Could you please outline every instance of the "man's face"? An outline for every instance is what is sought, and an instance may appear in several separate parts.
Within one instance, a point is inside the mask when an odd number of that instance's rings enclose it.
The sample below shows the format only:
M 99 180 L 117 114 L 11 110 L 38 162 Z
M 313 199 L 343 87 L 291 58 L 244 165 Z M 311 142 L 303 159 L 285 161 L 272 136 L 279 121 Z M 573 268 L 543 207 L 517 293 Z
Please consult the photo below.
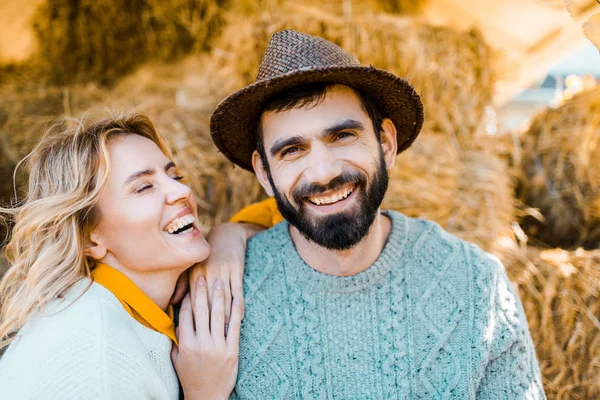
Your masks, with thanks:
M 265 112 L 262 116 L 263 141 L 270 173 L 264 168 L 257 152 L 252 156 L 257 176 L 269 194 L 274 195 L 282 215 L 308 239 L 324 247 L 335 250 L 349 249 L 361 241 L 367 234 L 376 216 L 388 185 L 387 167 L 392 165 L 396 149 L 396 132 L 390 120 L 384 120 L 381 144 L 377 139 L 371 120 L 364 110 L 356 93 L 347 86 L 335 85 L 328 90 L 324 99 L 318 105 L 278 112 Z

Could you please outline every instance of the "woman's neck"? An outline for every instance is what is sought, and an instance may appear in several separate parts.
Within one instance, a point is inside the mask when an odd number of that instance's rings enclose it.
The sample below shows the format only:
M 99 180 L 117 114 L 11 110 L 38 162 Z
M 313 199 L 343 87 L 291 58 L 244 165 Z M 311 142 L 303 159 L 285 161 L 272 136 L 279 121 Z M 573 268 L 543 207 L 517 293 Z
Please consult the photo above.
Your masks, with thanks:
M 148 297 L 164 311 L 166 310 L 170 303 L 170 300 L 174 292 L 180 273 L 174 273 L 171 271 L 161 273 L 147 274 L 135 274 L 135 272 L 127 271 L 120 271 L 133 281 L 137 287 L 143 291 Z
M 128 268 L 109 255 L 100 261 L 117 270 L 125 275 L 156 304 L 165 312 L 170 303 L 170 300 L 174 292 L 178 278 L 185 269 L 167 269 L 155 271 L 136 270 L 132 268 Z

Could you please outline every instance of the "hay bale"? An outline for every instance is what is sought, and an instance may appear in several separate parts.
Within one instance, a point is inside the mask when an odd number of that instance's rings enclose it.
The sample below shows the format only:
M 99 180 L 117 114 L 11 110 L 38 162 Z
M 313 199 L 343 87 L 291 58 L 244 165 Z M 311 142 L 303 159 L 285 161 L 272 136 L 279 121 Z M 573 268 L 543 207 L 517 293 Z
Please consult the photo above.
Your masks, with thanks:
M 581 249 L 571 252 L 563 250 L 543 250 L 531 247 L 519 249 L 506 250 L 504 260 L 508 275 L 517 288 L 525 310 L 543 377 L 543 382 L 548 399 L 600 399 L 600 320 L 600 251 L 585 251 Z
M 512 225 L 515 219 L 512 181 L 507 171 L 508 167 L 506 161 L 494 152 L 494 148 L 483 147 L 468 149 L 460 149 L 447 137 L 425 133 L 417 139 L 411 148 L 397 157 L 396 164 L 390 172 L 390 184 L 381 208 L 397 210 L 408 216 L 428 219 L 438 223 L 450 232 L 489 251 L 493 251 L 501 238 L 512 236 Z
M 408 216 L 428 219 L 436 222 L 443 226 L 447 226 L 452 214 L 452 205 L 450 201 L 457 194 L 459 175 L 459 153 L 447 137 L 432 135 L 423 135 L 416 140 L 411 148 L 397 156 L 394 167 L 389 171 L 390 181 L 381 209 L 390 209 L 399 211 Z
M 425 107 L 424 131 L 454 136 L 463 144 L 468 145 L 477 132 L 483 132 L 482 126 L 485 107 L 491 103 L 492 87 L 490 51 L 478 31 L 461 32 L 445 27 L 435 27 L 416 19 L 396 17 L 380 14 L 346 18 L 334 16 L 313 9 L 288 6 L 276 12 L 249 17 L 232 16 L 219 37 L 215 39 L 207 69 L 207 90 L 221 98 L 254 80 L 269 38 L 275 32 L 288 27 L 326 38 L 355 54 L 363 64 L 369 64 L 386 69 L 409 79 L 421 96 Z
M 481 147 L 480 148 L 466 149 L 459 152 L 458 176 L 457 189 L 449 201 L 452 205 L 451 217 L 447 225 L 448 231 L 466 240 L 473 242 L 488 251 L 494 251 L 499 241 L 506 237 L 512 237 L 515 218 L 514 187 L 506 160 L 492 147 Z
M 34 60 L 44 76 L 52 82 L 60 84 L 91 81 L 110 82 L 148 60 L 171 60 L 192 51 L 203 51 L 208 49 L 211 37 L 219 28 L 222 22 L 221 13 L 221 4 L 225 0 L 171 0 L 167 1 L 153 0 L 57 0 L 44 2 L 37 11 L 33 21 L 38 41 L 38 53 Z
M 8 157 L 11 163 L 16 163 L 26 155 L 40 139 L 46 125 L 53 118 L 61 116 L 76 116 L 88 108 L 105 100 L 107 92 L 95 85 L 46 86 L 33 83 L 27 84 L 20 83 L 16 84 L 8 84 L 0 87 L 0 118 L 5 122 L 0 125 L 0 139 L 3 143 L 3 151 Z M 0 178 L 5 179 L 5 175 Z
M 314 7 L 331 14 L 337 15 L 352 16 L 379 13 L 408 14 L 417 14 L 427 2 L 427 0 L 298 0 L 294 4 L 304 7 Z M 231 12 L 245 15 L 254 14 L 261 14 L 275 12 L 286 6 L 286 0 L 253 0 L 251 1 L 237 1 L 232 3 L 227 9 Z
M 600 244 L 600 162 L 600 86 L 590 91 L 579 94 L 557 109 L 550 109 L 537 116 L 532 123 L 530 129 L 521 137 L 523 178 L 519 182 L 517 194 L 526 206 L 540 210 L 541 217 L 528 216 L 523 219 L 522 224 L 527 234 L 552 247 L 574 248 L 582 246 L 588 249 L 597 248 Z
M 8 205 L 18 199 L 27 177 L 23 173 L 16 176 L 16 183 L 13 179 L 15 167 L 20 160 L 29 153 L 41 137 L 47 124 L 51 119 L 62 115 L 69 116 L 75 116 L 89 107 L 96 104 L 104 98 L 105 92 L 94 85 L 56 86 L 47 87 L 22 81 L 17 83 L 6 84 L 0 87 L 0 205 Z M 0 223 L 0 248 L 11 226 L 9 221 L 8 227 Z

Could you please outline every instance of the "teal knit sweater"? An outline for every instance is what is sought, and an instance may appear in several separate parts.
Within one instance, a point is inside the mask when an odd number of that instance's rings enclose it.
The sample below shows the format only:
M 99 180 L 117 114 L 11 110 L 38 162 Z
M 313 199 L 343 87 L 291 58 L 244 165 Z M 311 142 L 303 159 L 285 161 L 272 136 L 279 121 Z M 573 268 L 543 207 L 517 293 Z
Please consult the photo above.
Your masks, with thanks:
M 287 222 L 283 222 L 251 239 L 248 243 L 245 278 L 246 309 L 242 329 L 238 380 L 232 397 L 244 399 L 539 399 L 545 398 L 535 354 L 522 306 L 499 261 L 476 247 L 449 234 L 432 222 L 408 218 L 396 212 L 384 212 L 392 221 L 392 229 L 387 244 L 376 262 L 363 272 L 349 277 L 337 277 L 314 271 L 299 256 L 290 237 Z

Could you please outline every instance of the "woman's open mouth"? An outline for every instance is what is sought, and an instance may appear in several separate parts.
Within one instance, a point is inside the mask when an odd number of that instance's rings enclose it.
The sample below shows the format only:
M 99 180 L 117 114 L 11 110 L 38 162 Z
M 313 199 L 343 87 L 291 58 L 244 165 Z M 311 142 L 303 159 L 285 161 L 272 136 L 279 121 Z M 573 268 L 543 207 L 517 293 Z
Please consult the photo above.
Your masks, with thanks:
M 183 235 L 196 232 L 195 231 L 199 232 L 196 226 L 196 218 L 191 213 L 182 216 L 176 219 L 167 225 L 164 230 L 173 235 Z

